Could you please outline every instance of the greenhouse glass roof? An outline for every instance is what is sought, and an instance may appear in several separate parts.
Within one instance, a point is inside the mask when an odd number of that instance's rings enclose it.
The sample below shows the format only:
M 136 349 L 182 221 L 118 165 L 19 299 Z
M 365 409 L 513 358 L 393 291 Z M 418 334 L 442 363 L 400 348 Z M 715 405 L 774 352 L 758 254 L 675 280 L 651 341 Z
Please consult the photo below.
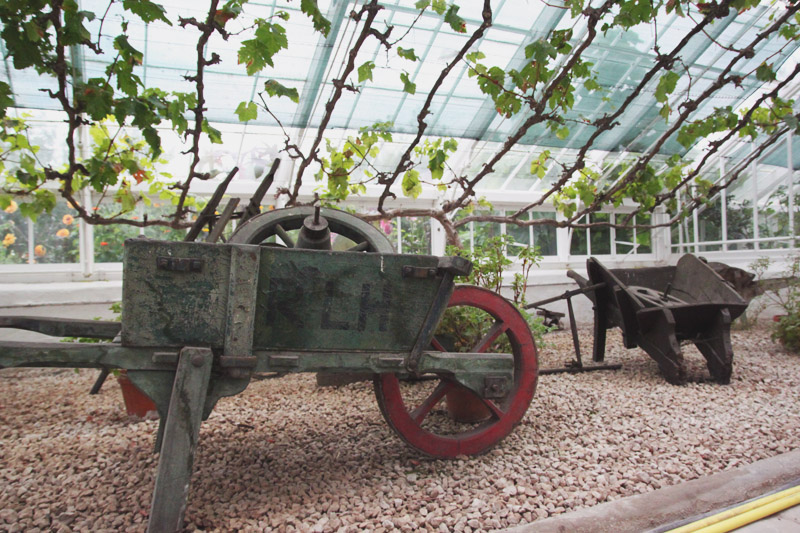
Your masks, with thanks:
M 289 12 L 290 20 L 284 24 L 291 47 L 277 55 L 274 67 L 250 77 L 236 59 L 243 36 L 232 35 L 226 42 L 216 33 L 208 45 L 223 61 L 206 69 L 208 120 L 244 130 L 251 126 L 277 126 L 275 119 L 265 112 L 246 124 L 240 124 L 234 111 L 239 102 L 252 100 L 270 77 L 300 91 L 299 105 L 286 98 L 269 99 L 269 108 L 285 128 L 317 128 L 333 88 L 331 82 L 342 68 L 357 25 L 349 16 L 355 5 L 350 1 L 320 0 L 319 6 L 333 25 L 327 38 L 313 31 L 310 19 L 299 11 L 299 1 L 249 2 L 245 16 L 231 22 L 243 27 L 254 17 L 266 18 L 280 9 Z M 359 92 L 345 91 L 328 127 L 348 131 L 383 121 L 392 121 L 395 133 L 416 133 L 417 116 L 430 86 L 467 37 L 454 32 L 440 16 L 426 11 L 412 28 L 419 13 L 412 0 L 386 0 L 379 17 L 395 27 L 393 36 L 408 34 L 402 46 L 413 49 L 422 61 L 410 62 L 396 55 L 396 47 L 388 53 L 374 40 L 360 52 L 357 64 L 374 60 L 373 80 L 359 87 Z M 598 82 L 606 91 L 577 90 L 572 119 L 590 119 L 614 110 L 634 89 L 652 63 L 656 41 L 661 50 L 669 50 L 694 24 L 692 20 L 672 14 L 660 19 L 657 34 L 650 27 L 623 32 L 613 31 L 598 37 L 584 55 L 598 73 Z M 523 112 L 509 120 L 498 114 L 491 99 L 480 92 L 465 63 L 457 66 L 435 98 L 426 135 L 476 140 L 467 167 L 481 165 L 480 149 L 502 143 L 525 117 Z M 586 29 L 569 16 L 569 11 L 537 0 L 499 0 L 493 4 L 495 21 L 475 47 L 486 55 L 486 65 L 518 69 L 525 61 L 524 47 L 554 29 L 572 28 L 576 42 Z M 190 91 L 193 87 L 182 77 L 194 71 L 196 30 L 157 22 L 146 25 L 128 14 L 130 43 L 145 54 L 139 73 L 146 86 L 172 91 Z M 723 47 L 743 44 L 767 24 L 771 8 L 763 5 L 742 14 L 733 14 L 712 24 L 706 34 L 697 36 L 681 57 L 690 75 L 683 75 L 673 96 L 674 102 L 701 92 L 717 77 L 732 53 Z M 593 131 L 587 126 L 576 125 L 568 139 L 560 140 L 542 125 L 530 129 L 497 172 L 483 186 L 511 190 L 529 190 L 542 183 L 528 174 L 523 163 L 544 148 L 562 150 L 560 157 L 569 159 L 571 151 L 581 146 Z M 654 97 L 657 77 L 619 119 L 621 126 L 603 134 L 592 147 L 601 153 L 644 152 L 669 125 L 658 115 L 659 106 Z M 752 58 L 736 65 L 742 85 L 725 89 L 694 112 L 699 119 L 718 107 L 741 107 L 762 85 L 751 73 L 767 58 L 776 68 L 793 66 L 797 43 L 763 41 Z M 30 70 L 16 72 L 6 58 L 1 77 L 11 83 L 21 108 L 56 109 L 56 103 L 41 90 L 53 86 L 54 81 Z M 104 24 L 103 55 L 79 58 L 86 78 L 101 76 L 115 52 L 110 37 L 121 32 L 122 6 L 113 2 Z M 178 16 L 204 18 L 206 3 L 169 0 L 162 2 L 172 20 Z M 460 14 L 471 28 L 480 23 L 480 2 L 461 2 Z M 81 0 L 81 8 L 102 13 L 108 6 L 108 1 Z M 419 89 L 415 95 L 405 93 L 398 74 L 406 72 Z M 672 138 L 660 149 L 663 154 L 683 153 L 687 150 Z

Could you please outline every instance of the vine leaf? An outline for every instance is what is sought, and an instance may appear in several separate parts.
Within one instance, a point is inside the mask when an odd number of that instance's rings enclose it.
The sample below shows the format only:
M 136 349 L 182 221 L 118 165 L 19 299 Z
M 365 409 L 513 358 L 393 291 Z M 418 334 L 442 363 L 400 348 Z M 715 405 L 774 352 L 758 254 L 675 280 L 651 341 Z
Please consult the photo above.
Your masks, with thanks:
M 277 24 L 273 24 L 260 19 L 257 24 L 253 39 L 243 41 L 238 53 L 238 62 L 246 64 L 246 70 L 248 75 L 252 75 L 262 70 L 267 65 L 274 67 L 272 57 L 281 50 L 288 47 L 288 42 L 284 28 Z
M 762 63 L 757 67 L 756 72 L 756 77 L 758 80 L 763 82 L 774 81 L 776 80 L 776 75 L 771 65 L 766 63 Z
M 402 190 L 404 195 L 414 198 L 417 198 L 422 191 L 422 186 L 419 180 L 419 172 L 413 169 L 412 169 L 405 172 L 402 182 Z
M 466 33 L 466 24 L 463 18 L 458 15 L 459 6 L 452 4 L 447 11 L 445 15 L 445 21 L 449 24 L 452 29 L 458 33 Z
M 166 12 L 162 5 L 147 0 L 123 0 L 123 8 L 137 15 L 143 22 L 148 23 L 159 20 L 171 26 L 173 25 L 166 16 Z
M 375 66 L 375 62 L 369 61 L 358 67 L 358 78 L 359 84 L 367 80 L 373 81 L 373 70 Z
M 301 0 L 301 11 L 312 19 L 312 22 L 315 30 L 318 31 L 327 37 L 331 27 L 331 22 L 323 16 L 317 4 L 317 0 Z
M 655 97 L 658 102 L 663 103 L 667 102 L 669 95 L 673 92 L 680 77 L 676 72 L 668 71 L 659 80 L 659 82 L 655 92 Z
M 406 49 L 401 47 L 397 47 L 397 52 L 400 57 L 413 61 L 417 61 L 419 58 L 415 53 L 414 48 Z
M 264 87 L 269 96 L 287 97 L 295 103 L 299 103 L 299 94 L 296 88 L 290 88 L 285 86 L 276 80 L 270 79 L 265 82 Z
M 258 115 L 258 110 L 256 105 L 254 101 L 246 102 L 239 102 L 239 104 L 235 111 L 238 117 L 241 122 L 245 122 L 256 119 Z
M 416 84 L 410 81 L 409 78 L 408 73 L 404 72 L 400 74 L 400 78 L 404 85 L 403 91 L 413 95 L 416 93 Z

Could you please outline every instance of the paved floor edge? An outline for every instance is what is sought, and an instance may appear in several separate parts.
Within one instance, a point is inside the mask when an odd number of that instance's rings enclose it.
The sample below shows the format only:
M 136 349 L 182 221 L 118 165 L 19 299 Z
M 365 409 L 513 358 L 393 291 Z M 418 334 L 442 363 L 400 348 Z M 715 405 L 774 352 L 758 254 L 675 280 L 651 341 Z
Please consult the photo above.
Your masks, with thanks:
M 751 499 L 796 481 L 800 481 L 800 449 L 799 449 L 745 466 L 643 494 L 632 496 L 521 526 L 505 530 L 507 533 L 604 532 L 612 533 L 641 532 L 720 509 Z

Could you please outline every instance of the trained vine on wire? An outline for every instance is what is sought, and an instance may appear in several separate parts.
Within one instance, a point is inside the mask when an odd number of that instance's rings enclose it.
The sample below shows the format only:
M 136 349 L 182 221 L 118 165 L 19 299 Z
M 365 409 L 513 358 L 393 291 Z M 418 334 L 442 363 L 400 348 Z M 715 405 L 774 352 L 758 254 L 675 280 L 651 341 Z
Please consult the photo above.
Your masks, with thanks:
M 322 200 L 333 204 L 375 190 L 370 220 L 421 215 L 439 220 L 452 243 L 458 243 L 458 228 L 472 222 L 581 227 L 606 224 L 624 228 L 651 217 L 633 218 L 664 205 L 670 225 L 737 181 L 746 169 L 789 131 L 800 131 L 795 104 L 785 93 L 800 67 L 777 69 L 781 52 L 795 48 L 800 34 L 800 2 L 770 2 L 767 22 L 734 44 L 716 41 L 715 23 L 759 7 L 759 0 L 720 0 L 711 2 L 616 0 L 560 0 L 546 3 L 572 21 L 524 44 L 524 58 L 515 68 L 494 66 L 480 49 L 487 31 L 495 22 L 493 1 L 483 0 L 479 19 L 464 20 L 457 4 L 441 0 L 419 0 L 411 27 L 396 29 L 379 0 L 355 1 L 344 15 L 354 29 L 341 63 L 330 70 L 330 90 L 314 126 L 297 137 L 270 107 L 281 97 L 301 106 L 304 95 L 274 74 L 275 58 L 291 47 L 285 24 L 293 15 L 307 17 L 322 40 L 328 36 L 332 22 L 313 0 L 300 0 L 300 13 L 250 4 L 245 0 L 209 0 L 204 17 L 183 16 L 149 0 L 110 0 L 103 10 L 86 11 L 74 0 L 15 0 L 0 4 L 1 37 L 8 63 L 18 70 L 34 70 L 43 79 L 42 90 L 64 117 L 64 159 L 57 165 L 41 161 L 28 135 L 29 127 L 10 80 L 0 82 L 0 172 L 0 210 L 13 205 L 32 218 L 53 208 L 59 195 L 88 223 L 186 227 L 197 208 L 191 184 L 215 177 L 199 168 L 205 145 L 223 142 L 223 134 L 208 121 L 207 110 L 213 98 L 228 98 L 207 92 L 205 73 L 223 63 L 223 54 L 213 48 L 218 39 L 241 38 L 235 67 L 263 81 L 253 98 L 239 103 L 234 114 L 244 123 L 265 116 L 284 133 L 283 151 L 293 161 L 291 177 L 273 192 L 287 205 L 299 204 L 309 185 L 316 184 Z M 429 135 L 430 121 L 437 114 L 449 83 L 463 68 L 502 119 L 515 119 L 496 149 L 477 170 L 467 173 L 451 163 L 459 141 Z M 358 93 L 374 81 L 376 56 L 365 51 L 376 46 L 385 53 L 399 91 L 422 98 L 414 130 L 392 161 L 376 163 L 385 143 L 396 142 L 394 124 L 378 116 L 374 123 L 333 142 L 332 121 L 346 93 Z M 530 173 L 541 179 L 554 173 L 557 177 L 517 211 L 496 216 L 479 210 L 478 186 L 528 133 L 543 129 L 575 150 L 567 160 L 543 149 L 530 163 Z M 604 111 L 586 118 L 575 111 L 578 93 L 598 95 L 610 102 L 614 89 L 600 84 L 596 65 L 587 59 L 587 50 L 608 32 L 635 30 L 654 34 L 651 61 L 641 65 L 642 76 Z M 195 44 L 194 69 L 182 75 L 192 89 L 181 93 L 143 83 L 143 51 L 134 47 L 127 27 L 134 18 L 144 23 L 174 26 Z M 596 160 L 600 137 L 625 128 L 623 114 L 645 101 L 655 101 L 663 126 L 644 152 L 622 152 L 613 165 Z M 414 65 L 426 60 L 406 40 L 421 17 L 435 17 L 460 40 L 438 75 L 424 83 L 414 75 Z M 715 184 L 704 177 L 726 141 L 738 138 L 758 139 L 752 151 Z M 696 111 L 710 105 L 722 92 L 740 90 L 744 77 L 754 77 L 764 85 L 744 110 L 719 106 L 697 118 Z M 697 41 L 706 39 L 722 53 L 711 78 L 697 84 L 689 65 Z M 190 164 L 182 176 L 162 172 L 162 135 L 179 134 Z M 417 198 L 426 187 L 439 191 L 441 203 L 424 209 L 391 206 L 398 196 Z M 148 219 L 130 216 L 138 202 L 150 203 L 157 197 L 175 207 L 166 217 Z M 671 14 L 686 22 L 679 39 L 659 37 L 658 21 Z M 585 215 L 627 203 L 636 207 L 625 216 L 585 224 Z M 92 77 L 80 70 L 83 57 L 113 57 L 103 72 Z M 659 156 L 670 139 L 699 155 L 693 159 Z M 114 5 L 123 12 L 118 35 L 108 35 L 106 20 Z M 741 68 L 769 43 L 772 51 L 753 71 L 742 74 Z M 527 215 L 547 202 L 564 216 L 538 219 Z M 118 210 L 98 210 L 99 203 L 112 199 Z

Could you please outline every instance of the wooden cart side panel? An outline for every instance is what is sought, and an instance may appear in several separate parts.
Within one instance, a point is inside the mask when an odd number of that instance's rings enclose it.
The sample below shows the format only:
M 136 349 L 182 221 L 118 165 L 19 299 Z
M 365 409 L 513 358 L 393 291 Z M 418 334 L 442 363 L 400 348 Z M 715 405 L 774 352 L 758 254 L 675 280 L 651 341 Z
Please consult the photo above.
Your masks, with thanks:
M 439 258 L 430 256 L 390 255 L 293 250 L 276 253 L 266 247 L 261 254 L 260 276 L 256 307 L 254 344 L 256 349 L 332 350 L 374 350 L 394 352 L 411 350 L 442 280 L 440 276 L 428 278 L 402 277 L 403 267 L 408 266 L 436 270 Z
M 221 347 L 224 339 L 231 258 L 231 247 L 191 242 L 166 242 L 141 239 L 128 239 L 125 244 L 123 290 L 122 341 L 125 346 L 200 346 Z M 160 258 L 198 261 L 183 271 L 176 265 L 171 269 L 157 266 Z
M 261 247 L 258 268 L 256 306 L 253 327 L 253 347 L 262 350 L 373 350 L 391 352 L 407 352 L 411 350 L 442 280 L 441 276 L 403 277 L 403 267 L 410 266 L 425 274 L 438 268 L 439 257 L 332 252 Z M 126 345 L 160 347 L 205 346 L 222 349 L 229 317 L 229 294 L 232 245 L 215 245 L 193 242 L 164 242 L 134 239 L 127 242 L 124 262 L 122 343 Z M 166 267 L 164 258 L 177 260 Z

